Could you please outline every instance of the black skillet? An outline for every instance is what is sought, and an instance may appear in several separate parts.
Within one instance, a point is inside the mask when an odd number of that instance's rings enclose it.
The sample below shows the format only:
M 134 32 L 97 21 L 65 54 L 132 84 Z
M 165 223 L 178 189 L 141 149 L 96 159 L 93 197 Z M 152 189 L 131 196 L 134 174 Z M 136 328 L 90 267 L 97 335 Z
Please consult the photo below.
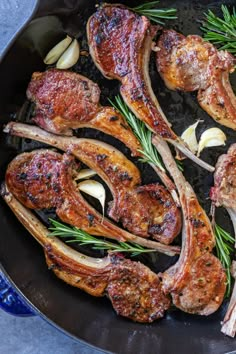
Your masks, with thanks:
M 0 226 L 1 230 L 0 245 L 0 265 L 14 285 L 37 313 L 78 340 L 82 340 L 101 349 L 117 353 L 146 353 L 151 354 L 194 353 L 198 354 L 205 353 L 222 354 L 236 349 L 236 341 L 220 334 L 220 323 L 226 310 L 227 300 L 218 312 L 206 318 L 198 316 L 188 315 L 173 308 L 164 319 L 149 325 L 138 324 L 117 316 L 106 298 L 99 299 L 91 297 L 79 290 L 71 287 L 59 280 L 47 269 L 41 248 L 19 223 L 5 204 L 0 199 Z M 67 33 L 78 38 L 83 48 L 87 48 L 85 32 L 86 19 L 95 11 L 95 1 L 90 0 L 64 1 L 40 1 L 38 9 L 29 25 L 24 29 L 11 46 L 0 65 L 0 103 L 1 131 L 4 124 L 11 119 L 29 120 L 30 111 L 29 106 L 25 101 L 25 90 L 33 72 L 44 68 L 42 59 L 50 48 Z M 180 134 L 184 128 L 193 123 L 197 117 L 205 120 L 198 130 L 199 135 L 206 127 L 218 126 L 197 104 L 195 94 L 171 92 L 165 88 L 155 69 L 153 57 L 150 64 L 150 72 L 155 92 L 167 116 L 172 123 L 175 131 Z M 192 1 L 169 0 L 159 3 L 165 7 L 177 7 L 179 19 L 166 25 L 186 34 L 201 34 L 198 21 L 209 8 L 217 12 L 222 1 L 208 1 L 204 0 Z M 1 132 L 0 148 L 0 179 L 4 180 L 4 172 L 9 161 L 20 151 L 28 151 L 43 145 L 28 141 L 4 136 Z M 211 175 L 185 160 L 184 164 L 186 176 L 193 186 L 203 206 L 209 211 L 208 193 L 213 180 Z M 102 90 L 102 103 L 106 103 L 107 95 L 111 97 L 118 92 L 118 82 L 104 79 L 89 58 L 83 57 L 73 69 L 98 83 Z M 218 156 L 227 149 L 229 144 L 236 141 L 236 133 L 227 128 L 222 128 L 228 136 L 227 147 L 207 149 L 201 157 L 214 165 Z M 141 259 L 155 271 L 163 270 L 176 260 L 161 256 Z M 78 131 L 78 136 L 91 136 L 112 143 L 129 155 L 128 150 L 121 144 L 111 138 L 92 130 Z M 142 171 L 144 183 L 155 181 L 156 177 L 150 168 L 139 164 Z M 218 210 L 218 222 L 227 229 L 232 231 L 228 216 L 223 210 Z M 224 4 L 233 5 L 235 0 L 226 0 Z M 140 2 L 125 2 L 131 6 Z M 40 215 L 46 220 L 48 214 L 44 213 Z M 235 75 L 231 82 L 236 86 Z

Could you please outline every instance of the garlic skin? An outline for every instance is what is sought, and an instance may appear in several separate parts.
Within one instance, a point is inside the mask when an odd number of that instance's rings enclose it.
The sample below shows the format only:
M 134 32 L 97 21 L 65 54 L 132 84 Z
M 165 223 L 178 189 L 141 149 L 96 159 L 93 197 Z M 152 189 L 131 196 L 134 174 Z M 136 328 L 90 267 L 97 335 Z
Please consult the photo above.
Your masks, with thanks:
M 197 156 L 199 156 L 201 152 L 204 148 L 209 147 L 220 146 L 225 145 L 225 142 L 227 138 L 223 131 L 221 129 L 213 127 L 214 128 L 210 128 L 203 132 L 200 138 Z
M 101 183 L 94 180 L 86 180 L 81 182 L 77 185 L 79 190 L 99 200 L 100 203 L 102 207 L 103 213 L 104 216 L 104 212 L 105 202 L 106 192 L 104 187 Z
M 44 59 L 44 63 L 47 65 L 55 64 L 60 57 L 65 51 L 68 48 L 72 41 L 72 38 L 68 36 L 65 38 L 52 48 L 48 53 Z
M 198 144 L 196 136 L 196 129 L 199 123 L 199 119 L 197 122 L 192 125 L 191 125 L 183 132 L 181 136 L 182 140 L 186 143 L 191 151 L 195 154 L 198 150 Z
M 72 43 L 70 45 L 62 55 L 57 62 L 56 67 L 59 69 L 68 69 L 70 68 L 77 63 L 78 60 L 80 55 L 80 47 L 78 42 L 77 39 L 74 39 Z
M 75 179 L 76 180 L 86 179 L 92 177 L 97 174 L 94 170 L 90 169 L 83 169 L 79 171 Z

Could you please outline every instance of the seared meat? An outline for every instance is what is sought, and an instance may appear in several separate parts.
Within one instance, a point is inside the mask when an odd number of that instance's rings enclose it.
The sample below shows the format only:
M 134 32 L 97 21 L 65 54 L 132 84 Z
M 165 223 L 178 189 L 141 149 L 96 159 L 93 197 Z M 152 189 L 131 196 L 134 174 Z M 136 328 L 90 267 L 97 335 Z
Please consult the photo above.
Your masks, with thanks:
M 236 172 L 236 144 L 232 144 L 227 153 L 220 156 L 217 162 L 215 171 L 214 176 L 214 187 L 211 188 L 211 193 L 210 193 L 212 201 L 214 202 L 216 206 L 223 206 L 226 208 L 231 208 L 236 210 L 236 178 L 235 180 Z
M 235 201 L 236 189 L 235 177 L 236 171 L 236 144 L 232 144 L 227 153 L 220 156 L 218 160 L 216 165 L 216 169 L 214 175 L 214 188 L 212 186 L 210 196 L 214 206 L 222 206 L 226 208 L 231 218 L 234 227 L 235 235 L 236 233 L 236 199 Z M 236 240 L 235 242 L 235 248 L 236 246 Z
M 214 119 L 219 123 L 236 130 L 236 98 L 229 81 L 229 74 L 235 70 L 236 58 L 226 51 L 219 51 L 211 44 L 205 41 L 200 37 L 196 35 L 190 35 L 186 37 L 172 30 L 164 30 L 158 42 L 159 51 L 157 53 L 157 67 L 160 74 L 164 80 L 167 87 L 173 90 L 193 91 L 198 90 L 198 100 L 202 108 Z
M 226 287 L 226 275 L 221 263 L 211 252 L 215 244 L 215 239 L 211 224 L 205 212 L 201 207 L 193 190 L 178 168 L 165 141 L 155 135 L 153 141 L 162 158 L 167 168 L 174 180 L 179 193 L 183 216 L 182 247 L 180 257 L 176 264 L 163 273 L 163 288 L 166 293 L 170 293 L 174 304 L 185 312 L 203 315 L 208 315 L 216 311 L 222 303 Z
M 8 124 L 4 129 L 12 134 L 40 141 L 49 144 L 58 148 L 71 153 L 84 163 L 97 172 L 110 188 L 113 195 L 113 201 L 110 206 L 109 211 L 109 215 L 113 220 L 122 222 L 124 226 L 131 232 L 144 237 L 152 237 L 168 245 L 180 231 L 181 223 L 181 219 L 180 212 L 169 193 L 160 185 L 155 185 L 140 187 L 141 181 L 140 173 L 134 164 L 130 161 L 119 151 L 107 144 L 90 139 L 83 139 L 63 137 L 57 137 L 38 128 L 23 124 L 13 122 Z
M 220 156 L 218 160 L 216 165 L 216 169 L 214 175 L 214 187 L 211 188 L 210 196 L 214 205 L 218 207 L 218 206 L 222 206 L 226 208 L 231 218 L 234 227 L 234 231 L 236 235 L 236 202 L 235 198 L 236 194 L 236 185 L 235 181 L 236 171 L 236 144 L 232 144 L 227 153 Z M 229 336 L 234 337 L 236 332 L 236 283 L 235 283 L 229 306 L 227 312 L 223 321 L 222 332 Z M 236 280 L 236 262 L 233 260 L 232 269 L 232 275 Z M 235 242 L 235 248 L 236 246 L 236 240 Z
M 112 207 L 109 211 L 109 216 L 114 220 L 121 221 L 124 227 L 134 234 L 144 237 L 151 237 L 165 244 L 170 244 L 179 233 L 181 229 L 181 214 L 169 193 L 168 194 L 164 187 L 158 184 L 153 184 L 151 185 L 141 186 L 129 191 L 119 188 L 119 199 L 117 199 L 116 203 L 112 203 Z
M 137 117 L 144 121 L 155 131 L 164 137 L 171 138 L 175 138 L 174 133 L 170 130 L 170 125 L 167 121 L 153 93 L 148 72 L 148 66 L 152 40 L 158 30 L 158 26 L 152 26 L 146 17 L 141 17 L 121 5 L 114 5 L 104 4 L 89 20 L 87 26 L 87 32 L 90 51 L 95 63 L 103 74 L 105 76 L 110 79 L 117 79 L 122 82 L 121 91 L 122 97 L 137 115 Z
M 226 314 L 224 318 L 221 330 L 223 333 L 231 337 L 234 337 L 236 333 L 236 281 L 235 281 L 235 282 L 232 295 L 230 301 Z M 231 273 L 234 279 L 236 280 L 236 260 L 232 262 Z
M 124 100 L 137 117 L 144 122 L 156 133 L 170 142 L 186 155 L 208 170 L 213 171 L 213 167 L 208 165 L 194 156 L 184 144 L 171 129 L 171 126 L 167 120 L 153 92 L 149 75 L 149 59 L 151 50 L 152 40 L 156 34 L 159 27 L 151 25 L 149 20 L 143 16 L 141 17 L 122 5 L 116 5 L 104 4 L 90 18 L 87 25 L 87 33 L 91 56 L 102 74 L 109 79 L 118 79 L 121 83 L 120 91 Z
M 37 219 L 32 213 L 21 205 L 8 190 L 4 187 L 2 193 L 4 199 L 20 221 L 39 243 L 43 246 L 47 263 L 50 269 L 61 279 L 71 285 L 81 289 L 94 296 L 100 296 L 107 295 L 111 301 L 114 308 L 118 315 L 127 317 L 134 321 L 147 323 L 155 320 L 163 316 L 170 304 L 169 298 L 162 292 L 160 278 L 148 268 L 139 262 L 135 262 L 118 255 L 108 256 L 102 259 L 89 257 L 74 250 L 56 238 L 48 237 L 48 231 Z
M 72 129 L 82 128 L 86 127 L 100 130 L 122 141 L 132 152 L 135 157 L 141 154 L 137 151 L 141 146 L 122 116 L 115 110 L 111 107 L 103 107 L 99 105 L 100 91 L 99 86 L 85 77 L 73 72 L 55 69 L 51 69 L 44 72 L 37 72 L 33 73 L 31 81 L 28 86 L 27 93 L 27 97 L 36 104 L 33 121 L 42 128 L 52 133 L 66 135 L 72 135 Z
M 24 153 L 16 157 L 9 165 L 6 174 L 6 182 L 9 188 L 16 198 L 27 207 L 32 209 L 55 208 L 56 212 L 60 219 L 67 223 L 78 227 L 94 235 L 111 237 L 120 241 L 130 240 L 135 242 L 157 247 L 166 252 L 170 252 L 172 248 L 168 249 L 157 243 L 152 241 L 146 241 L 123 230 L 111 223 L 108 219 L 104 218 L 93 208 L 88 204 L 77 190 L 73 178 L 77 167 L 72 157 L 65 154 L 64 156 L 58 153 L 48 150 L 36 150 L 30 153 Z M 173 228 L 172 224 L 168 227 L 163 220 L 163 225 L 166 226 L 167 242 L 169 235 Z M 156 215 L 157 219 L 159 215 L 158 204 L 157 202 Z M 138 221 L 130 219 L 130 223 Z M 141 207 L 146 208 L 145 203 Z M 148 204 L 148 193 L 146 197 Z M 161 229 L 160 235 L 164 232 Z M 165 239 L 165 234 L 161 236 Z M 155 221 L 155 213 L 153 218 Z

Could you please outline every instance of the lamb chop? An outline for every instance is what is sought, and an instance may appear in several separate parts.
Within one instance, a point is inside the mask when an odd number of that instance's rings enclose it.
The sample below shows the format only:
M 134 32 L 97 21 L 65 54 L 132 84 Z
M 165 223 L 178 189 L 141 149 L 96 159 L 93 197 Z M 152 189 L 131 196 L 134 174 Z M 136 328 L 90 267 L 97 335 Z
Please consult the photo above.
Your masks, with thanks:
M 97 84 L 85 77 L 76 73 L 64 70 L 50 69 L 44 72 L 34 72 L 27 89 L 27 98 L 35 103 L 35 113 L 33 120 L 35 123 L 45 130 L 55 134 L 72 136 L 72 129 L 83 128 L 92 128 L 97 129 L 120 140 L 129 148 L 134 156 L 140 156 L 139 150 L 140 144 L 125 121 L 121 114 L 111 107 L 104 107 L 99 104 L 100 94 L 100 90 Z
M 236 169 L 236 144 L 232 144 L 227 153 L 220 156 L 218 160 L 216 165 L 216 169 L 214 175 L 214 187 L 211 188 L 210 196 L 214 206 L 223 206 L 228 212 L 231 218 L 233 225 L 235 233 L 236 235 L 236 203 L 235 199 L 236 187 L 235 179 Z M 234 337 L 236 332 L 236 283 L 235 283 L 229 306 L 227 312 L 223 321 L 222 332 L 229 336 Z M 236 277 L 236 272 L 235 261 L 233 261 L 232 268 L 232 274 L 235 279 Z M 235 249 L 236 247 L 236 241 L 235 243 Z
M 128 240 L 150 246 L 152 245 L 165 252 L 177 250 L 177 248 L 169 248 L 155 242 L 143 239 L 119 228 L 101 215 L 89 204 L 86 201 L 77 190 L 73 178 L 76 173 L 77 166 L 73 157 L 66 154 L 64 156 L 54 151 L 41 149 L 43 150 L 36 150 L 30 153 L 24 153 L 17 156 L 9 165 L 6 172 L 6 182 L 13 195 L 24 205 L 29 208 L 34 209 L 55 208 L 56 212 L 60 219 L 67 223 L 78 227 L 89 233 L 94 235 L 111 237 L 120 241 L 126 241 Z M 171 224 L 163 220 L 163 230 L 159 227 L 160 238 L 165 239 L 165 234 L 167 234 L 167 239 L 173 228 Z M 138 213 L 140 209 L 133 205 L 133 209 L 130 213 L 130 224 L 134 224 L 133 229 L 138 229 L 137 218 L 134 212 Z M 158 203 L 156 202 L 157 208 L 152 207 L 149 211 L 150 215 L 149 220 L 151 224 L 151 221 L 161 217 L 158 208 Z M 147 203 L 142 205 L 143 210 L 149 203 L 149 194 L 147 193 L 140 202 Z M 129 219 L 129 213 L 124 205 L 124 214 Z M 153 224 L 154 232 L 155 232 L 158 225 Z M 154 203 L 154 198 L 151 198 L 151 202 Z M 147 217 L 147 213 L 143 212 L 144 216 Z M 122 207 L 122 201 L 119 206 Z M 141 217 L 141 223 L 143 218 Z
M 222 327 L 221 329 L 222 333 L 223 333 L 231 337 L 235 337 L 236 331 L 236 263 L 234 260 L 232 263 L 231 269 L 231 273 L 233 277 L 235 280 L 235 282 L 232 295 L 230 301 L 226 314 L 222 323 Z
M 227 209 L 232 221 L 234 229 L 236 235 L 236 203 L 235 199 L 236 187 L 235 177 L 236 171 L 236 144 L 232 144 L 227 153 L 220 156 L 217 161 L 216 168 L 214 175 L 214 187 L 211 188 L 210 196 L 212 201 L 215 206 L 222 206 Z M 235 246 L 236 248 L 236 241 Z
M 229 73 L 234 72 L 236 64 L 236 58 L 227 51 L 219 51 L 211 44 L 203 40 L 200 36 L 194 35 L 189 35 L 186 37 L 179 33 L 173 30 L 164 30 L 158 42 L 159 51 L 157 53 L 157 69 L 164 80 L 167 87 L 172 90 L 193 91 L 198 90 L 198 101 L 202 108 L 214 119 L 219 123 L 235 130 L 236 130 L 236 99 L 229 80 Z
M 212 172 L 215 169 L 196 157 L 176 135 L 172 130 L 170 124 L 164 114 L 153 92 L 148 71 L 149 61 L 153 37 L 155 36 L 159 27 L 151 25 L 150 21 L 146 17 L 138 15 L 122 5 L 117 5 L 105 4 L 98 8 L 97 12 L 89 18 L 87 25 L 87 35 L 91 55 L 96 65 L 103 75 L 109 79 L 118 79 L 121 83 L 120 91 L 124 100 L 137 117 L 144 122 L 151 130 L 171 143 L 187 156 L 200 165 Z
M 163 159 L 167 168 L 176 184 L 177 189 L 179 193 L 183 216 L 182 246 L 180 256 L 176 264 L 163 273 L 163 288 L 166 293 L 170 293 L 175 306 L 186 312 L 203 315 L 210 315 L 218 309 L 223 300 L 226 288 L 226 274 L 220 261 L 212 254 L 212 250 L 215 244 L 215 239 L 211 224 L 205 212 L 201 207 L 193 190 L 176 165 L 171 153 L 166 142 L 157 136 L 154 136 L 153 142 Z
M 5 127 L 4 131 L 14 135 L 36 140 L 53 146 L 65 151 L 69 152 L 98 173 L 103 180 L 107 183 L 113 195 L 113 199 L 109 209 L 108 214 L 113 220 L 122 222 L 123 226 L 133 233 L 142 237 L 151 237 L 165 244 L 171 243 L 175 237 L 179 234 L 181 226 L 181 217 L 180 212 L 169 193 L 163 186 L 156 184 L 145 186 L 141 186 L 141 178 L 140 173 L 136 166 L 119 151 L 110 145 L 91 139 L 80 139 L 73 137 L 59 137 L 44 131 L 37 127 L 19 123 L 11 122 Z
M 160 278 L 148 268 L 139 262 L 129 260 L 118 254 L 109 254 L 103 258 L 97 258 L 89 257 L 69 247 L 58 239 L 54 237 L 48 237 L 48 230 L 38 219 L 15 198 L 7 188 L 3 184 L 1 193 L 4 199 L 18 219 L 39 243 L 43 247 L 48 267 L 54 272 L 56 276 L 72 286 L 79 288 L 92 295 L 98 297 L 106 295 L 110 300 L 116 313 L 137 322 L 149 323 L 164 316 L 164 312 L 169 308 L 170 302 L 169 298 L 162 292 Z
M 43 129 L 52 133 L 62 135 L 72 135 L 72 129 L 83 128 L 91 128 L 99 130 L 120 140 L 131 150 L 133 156 L 142 156 L 140 151 L 141 147 L 139 142 L 136 138 L 120 113 L 111 107 L 104 107 L 99 105 L 100 91 L 99 86 L 85 77 L 75 73 L 67 71 L 54 69 L 50 69 L 43 73 L 37 72 L 33 73 L 32 78 L 28 86 L 27 93 L 27 97 L 36 104 L 33 121 Z M 166 173 L 156 166 L 152 166 L 172 195 L 178 205 L 178 200 L 174 185 Z

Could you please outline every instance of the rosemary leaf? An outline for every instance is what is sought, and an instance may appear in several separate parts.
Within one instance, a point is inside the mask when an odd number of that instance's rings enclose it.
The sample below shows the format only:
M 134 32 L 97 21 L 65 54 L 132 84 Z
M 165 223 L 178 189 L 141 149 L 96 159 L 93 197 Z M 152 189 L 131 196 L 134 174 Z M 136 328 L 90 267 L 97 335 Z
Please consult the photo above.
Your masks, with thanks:
M 159 9 L 155 7 L 159 4 L 159 1 L 153 1 L 151 2 L 147 2 L 145 3 L 130 9 L 140 15 L 146 16 L 148 18 L 152 21 L 163 25 L 164 23 L 161 19 L 165 19 L 170 20 L 175 19 L 177 18 L 176 13 L 176 9 L 172 8 L 168 9 Z
M 236 11 L 234 6 L 232 10 L 232 13 L 230 13 L 229 9 L 224 5 L 221 6 L 222 14 L 222 18 L 218 17 L 210 10 L 208 10 L 208 13 L 205 13 L 206 20 L 203 23 L 201 28 L 204 33 L 204 39 L 211 42 L 216 45 L 222 50 L 226 50 L 236 55 Z
M 214 223 L 214 231 L 216 239 L 216 252 L 217 256 L 221 262 L 225 269 L 227 278 L 227 284 L 226 297 L 229 297 L 231 292 L 231 288 L 232 282 L 230 270 L 231 264 L 231 257 L 233 250 L 235 249 L 231 246 L 234 245 L 235 240 L 234 239 L 231 235 L 218 225 Z
M 125 103 L 120 96 L 115 96 L 115 103 L 109 99 L 109 101 L 113 107 L 123 115 L 127 122 L 130 126 L 140 143 L 142 148 L 140 151 L 144 157 L 139 161 L 151 163 L 158 167 L 164 172 L 165 170 L 163 166 L 162 162 L 157 151 L 153 145 L 151 140 L 152 138 L 152 132 L 148 129 L 144 123 L 136 118 Z
M 97 238 L 78 228 L 65 225 L 53 219 L 49 219 L 52 225 L 49 229 L 51 231 L 48 237 L 53 237 L 66 238 L 65 243 L 73 243 L 75 242 L 82 246 L 88 245 L 92 245 L 92 248 L 96 250 L 107 250 L 111 252 L 126 252 L 131 253 L 132 257 L 136 256 L 140 254 L 145 253 L 155 252 L 155 249 L 146 249 L 141 246 L 131 242 L 128 243 L 124 242 L 112 242 L 99 238 Z
M 140 142 L 142 149 L 138 151 L 142 152 L 143 158 L 139 158 L 141 162 L 148 163 L 152 164 L 158 167 L 161 171 L 165 172 L 165 169 L 161 159 L 156 149 L 152 143 L 152 133 L 143 122 L 136 118 L 134 114 L 130 110 L 126 104 L 120 96 L 115 96 L 115 102 L 111 101 L 113 100 L 108 99 L 111 105 L 118 111 L 122 114 L 131 128 L 134 134 Z M 176 160 L 177 165 L 181 172 L 183 170 L 182 161 Z

